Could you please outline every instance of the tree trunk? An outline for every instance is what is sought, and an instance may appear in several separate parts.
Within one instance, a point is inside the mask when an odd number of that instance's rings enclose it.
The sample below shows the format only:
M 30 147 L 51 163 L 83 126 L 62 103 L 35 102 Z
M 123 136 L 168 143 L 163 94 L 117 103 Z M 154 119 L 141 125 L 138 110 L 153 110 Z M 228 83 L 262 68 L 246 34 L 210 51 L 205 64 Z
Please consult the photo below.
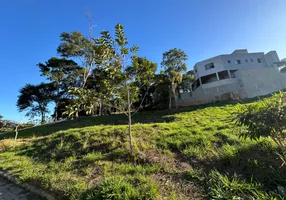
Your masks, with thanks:
M 175 104 L 177 110 L 178 108 L 178 99 L 176 94 L 175 96 Z
M 41 112 L 41 124 L 44 124 L 45 120 L 45 114 L 42 110 Z
M 130 152 L 132 156 L 133 154 L 133 145 L 132 132 L 131 128 L 132 124 L 131 112 L 130 93 L 128 85 L 127 86 L 127 95 L 128 111 L 128 128 L 129 138 L 129 142 Z
M 15 141 L 16 141 L 18 137 L 18 128 L 20 125 L 20 123 L 16 126 L 15 131 L 15 139 L 14 137 Z
M 173 87 L 169 86 L 169 92 L 170 90 L 169 95 L 169 109 L 173 108 L 172 107 L 172 88 Z
M 103 105 L 101 100 L 99 103 L 99 116 L 103 115 L 102 114 L 102 107 Z
M 60 93 L 59 84 L 58 82 L 57 89 L 57 94 L 55 104 L 56 102 L 55 109 L 55 121 L 59 120 L 58 119 L 58 114 L 57 110 L 58 108 L 58 104 L 60 100 Z
M 176 93 L 176 85 L 173 85 L 173 86 L 172 90 L 175 102 L 175 106 L 177 110 L 178 108 L 178 97 Z
M 57 112 L 58 106 L 58 101 L 56 101 L 55 110 L 55 121 L 59 120 L 58 119 L 58 110 Z

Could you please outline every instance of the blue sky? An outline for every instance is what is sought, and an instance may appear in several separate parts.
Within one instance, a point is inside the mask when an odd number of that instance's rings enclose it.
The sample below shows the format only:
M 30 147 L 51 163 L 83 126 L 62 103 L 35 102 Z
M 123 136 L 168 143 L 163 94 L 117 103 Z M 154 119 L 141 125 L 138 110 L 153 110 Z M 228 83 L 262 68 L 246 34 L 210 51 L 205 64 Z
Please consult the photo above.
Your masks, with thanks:
M 59 44 L 59 36 L 61 32 L 70 32 L 75 30 L 87 33 L 88 29 L 88 21 L 85 13 L 90 13 L 94 16 L 95 33 L 105 30 L 113 31 L 113 27 L 117 23 L 123 24 L 130 44 L 136 44 L 141 48 L 138 54 L 160 64 L 163 52 L 175 47 L 183 49 L 189 55 L 188 68 L 191 69 L 196 62 L 220 54 L 231 53 L 234 49 L 247 48 L 250 52 L 277 50 L 280 59 L 286 57 L 286 28 L 285 24 L 286 18 L 286 0 L 175 0 L 95 0 L 51 0 L 47 1 L 41 0 L 7 0 L 0 2 L 0 54 L 1 60 L 0 69 L 0 113 L 4 118 L 19 121 L 21 117 L 17 110 L 16 103 L 19 89 L 27 83 L 37 84 L 45 79 L 39 76 L 39 71 L 36 64 L 47 60 L 53 56 L 57 56 L 56 49 Z

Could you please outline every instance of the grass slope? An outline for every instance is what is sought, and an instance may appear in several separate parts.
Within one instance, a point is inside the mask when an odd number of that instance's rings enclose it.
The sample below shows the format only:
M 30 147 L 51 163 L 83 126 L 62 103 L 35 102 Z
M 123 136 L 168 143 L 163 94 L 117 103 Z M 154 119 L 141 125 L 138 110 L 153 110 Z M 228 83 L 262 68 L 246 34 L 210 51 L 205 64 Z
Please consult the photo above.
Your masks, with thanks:
M 263 138 L 257 141 L 246 140 L 239 138 L 239 128 L 234 125 L 232 112 L 235 105 L 229 104 L 217 104 L 210 106 L 205 106 L 181 109 L 177 112 L 162 111 L 141 113 L 134 115 L 133 135 L 134 135 L 136 157 L 130 156 L 128 152 L 127 127 L 127 117 L 120 115 L 97 117 L 90 117 L 26 129 L 19 133 L 20 138 L 15 145 L 14 140 L 5 139 L 0 142 L 0 168 L 19 177 L 21 181 L 34 183 L 54 193 L 58 199 L 187 199 L 283 199 L 281 186 L 286 187 L 286 168 L 279 168 L 281 163 L 274 152 L 278 149 L 268 138 Z M 14 132 L 1 134 L 0 138 L 14 137 Z

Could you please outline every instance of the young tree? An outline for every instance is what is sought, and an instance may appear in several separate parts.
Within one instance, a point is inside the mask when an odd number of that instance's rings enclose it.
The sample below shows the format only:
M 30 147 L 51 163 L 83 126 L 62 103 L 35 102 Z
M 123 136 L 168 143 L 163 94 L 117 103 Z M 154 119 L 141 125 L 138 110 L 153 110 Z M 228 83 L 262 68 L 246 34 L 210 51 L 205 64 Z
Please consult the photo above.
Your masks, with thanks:
M 178 86 L 182 81 L 182 73 L 186 71 L 187 69 L 185 61 L 187 60 L 187 56 L 183 50 L 175 48 L 163 53 L 163 59 L 161 63 L 165 70 L 165 73 L 168 78 L 170 82 L 169 91 L 169 109 L 171 109 L 172 105 L 172 96 L 174 97 L 175 101 L 176 108 L 178 108 L 178 104 L 177 100 L 178 94 L 177 90 Z
M 53 84 L 50 84 L 42 83 L 38 85 L 27 84 L 22 88 L 20 90 L 20 94 L 18 97 L 17 106 L 20 112 L 25 111 L 23 110 L 29 109 L 29 110 L 26 115 L 32 117 L 37 116 L 41 116 L 41 123 L 44 124 L 45 122 L 45 116 L 49 111 L 47 107 L 48 103 L 50 103 L 54 98 L 54 94 L 55 88 Z
M 55 97 L 54 102 L 55 100 L 55 119 L 58 120 L 58 111 L 57 113 L 59 103 L 61 98 L 66 98 L 68 95 L 68 88 L 71 87 L 76 87 L 79 81 L 82 68 L 81 68 L 72 60 L 68 60 L 64 58 L 59 58 L 53 57 L 48 60 L 45 64 L 41 63 L 38 64 L 39 68 L 40 68 L 41 76 L 46 76 L 49 81 L 51 81 L 56 89 L 54 97 Z
M 114 107 L 128 116 L 128 129 L 130 153 L 133 154 L 133 142 L 131 129 L 132 123 L 132 104 L 138 96 L 138 88 L 133 85 L 135 78 L 128 73 L 127 69 L 133 55 L 138 51 L 138 47 L 136 46 L 129 48 L 128 43 L 123 30 L 123 26 L 118 23 L 115 27 L 115 38 L 112 38 L 108 31 L 101 32 L 101 37 L 94 40 L 94 44 L 96 44 L 96 54 L 93 54 L 94 58 L 90 58 L 98 66 L 93 70 L 96 76 L 95 83 L 99 79 L 99 90 L 95 88 L 90 89 L 82 88 L 72 89 L 77 95 L 76 104 L 69 107 L 68 111 L 69 115 L 76 113 L 83 109 L 87 112 L 94 112 L 93 107 L 94 109 L 99 102 L 104 105 Z M 83 52 L 80 56 L 89 57 L 89 52 L 86 56 Z M 94 89 L 102 92 L 95 93 Z M 99 73 L 102 77 L 98 78 Z M 88 77 L 85 82 L 87 84 Z M 103 78 L 103 74 L 106 76 Z
M 133 77 L 129 76 L 127 72 L 128 64 L 133 56 L 138 50 L 137 46 L 128 47 L 128 42 L 125 36 L 124 29 L 120 23 L 115 26 L 115 39 L 113 39 L 107 31 L 102 32 L 102 37 L 100 41 L 100 44 L 107 48 L 110 51 L 104 51 L 110 55 L 109 63 L 112 65 L 106 65 L 106 70 L 112 70 L 111 76 L 117 74 L 118 71 L 123 72 L 123 76 L 124 78 L 122 84 L 122 89 L 114 91 L 114 97 L 118 98 L 120 104 L 120 108 L 128 117 L 128 127 L 129 143 L 130 153 L 133 154 L 133 149 L 132 128 L 132 109 L 131 111 L 132 102 L 136 97 L 136 87 L 132 86 Z M 111 67 L 115 64 L 116 68 Z

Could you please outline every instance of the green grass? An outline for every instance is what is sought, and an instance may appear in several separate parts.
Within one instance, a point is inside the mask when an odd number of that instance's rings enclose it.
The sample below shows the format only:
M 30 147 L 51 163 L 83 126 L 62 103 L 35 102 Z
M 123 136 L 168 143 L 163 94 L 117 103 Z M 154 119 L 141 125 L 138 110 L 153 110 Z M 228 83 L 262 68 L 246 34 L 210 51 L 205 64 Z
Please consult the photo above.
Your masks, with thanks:
M 235 105 L 221 103 L 196 107 L 184 108 L 177 111 L 162 111 L 139 113 L 134 116 L 133 132 L 135 157 L 130 155 L 128 150 L 127 123 L 127 116 L 119 115 L 96 117 L 89 117 L 26 129 L 19 132 L 19 139 L 16 144 L 11 140 L 7 139 L 0 141 L 0 168 L 19 177 L 20 181 L 34 183 L 51 192 L 59 199 L 192 199 L 284 199 L 280 196 L 281 186 L 286 188 L 286 168 L 280 168 L 281 163 L 276 154 L 277 147 L 267 138 L 262 138 L 257 141 L 239 138 L 239 128 L 233 122 L 233 109 Z M 15 136 L 13 132 L 7 132 L 0 135 L 1 139 Z

